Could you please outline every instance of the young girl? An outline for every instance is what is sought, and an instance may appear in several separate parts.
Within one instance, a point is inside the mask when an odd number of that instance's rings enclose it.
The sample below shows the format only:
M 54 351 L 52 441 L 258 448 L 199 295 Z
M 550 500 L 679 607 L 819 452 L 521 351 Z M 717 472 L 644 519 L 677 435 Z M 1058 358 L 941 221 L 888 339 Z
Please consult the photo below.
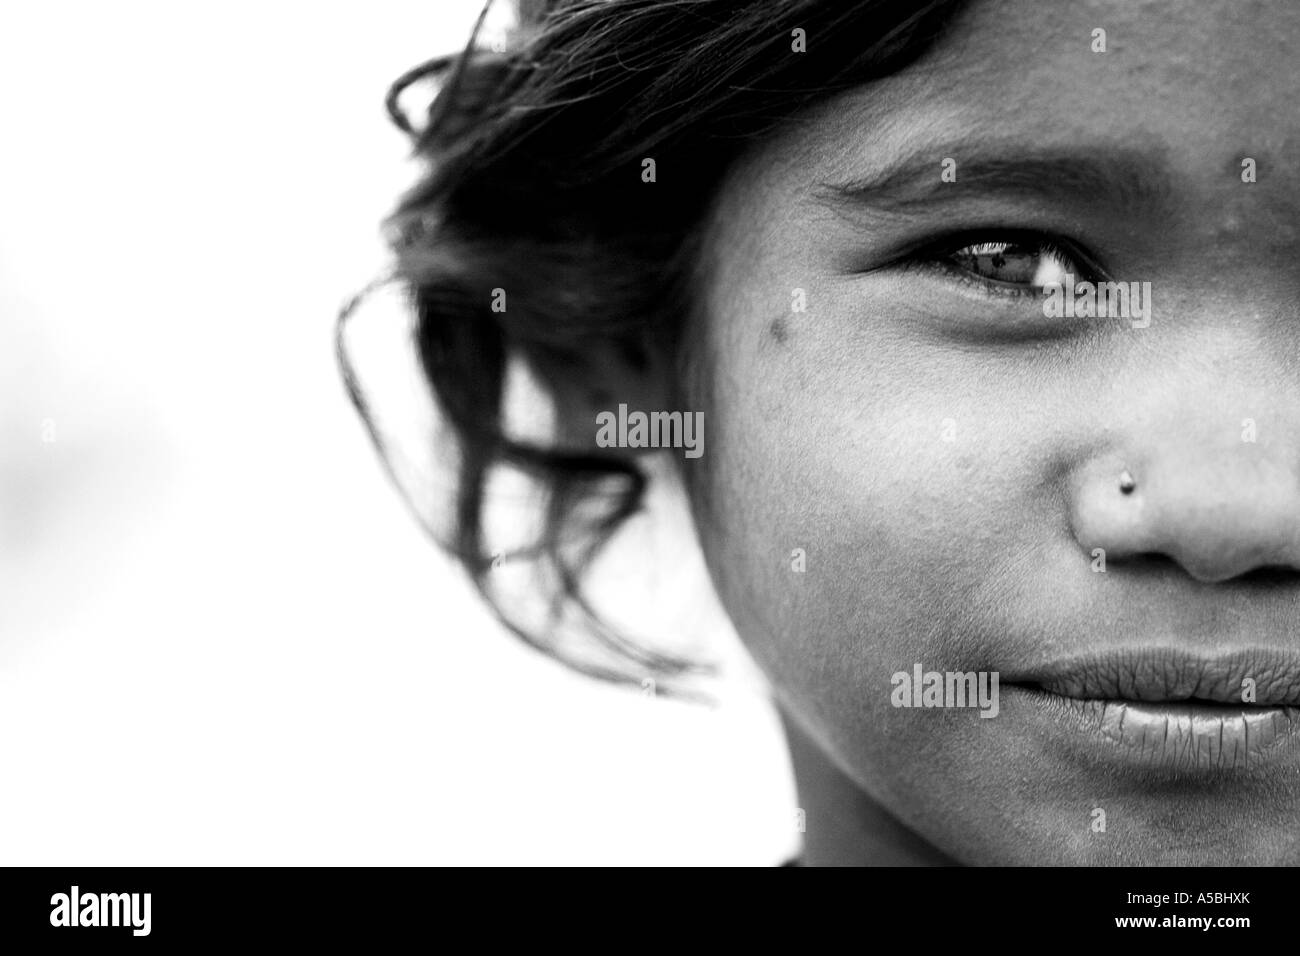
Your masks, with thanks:
M 519 636 L 593 675 L 693 695 L 702 662 L 633 640 L 599 613 L 585 573 L 657 483 L 685 495 L 715 594 L 769 683 L 787 731 L 807 830 L 802 863 L 1299 863 L 1300 655 L 1300 333 L 1294 111 L 1300 74 L 1282 68 L 1300 45 L 1300 9 L 1280 2 L 1249 18 L 1229 2 L 1044 4 L 1025 0 L 825 0 L 538 0 L 520 3 L 520 28 L 500 50 L 477 47 L 410 72 L 389 97 L 396 120 L 412 131 L 428 172 L 392 218 L 399 273 L 416 312 L 418 356 L 455 443 L 441 450 L 457 473 L 448 544 Z M 505 547 L 490 532 L 507 478 L 543 491 L 535 535 Z M 415 123 L 396 107 L 399 90 L 429 74 L 443 81 L 425 119 Z M 506 567 L 530 567 L 545 613 L 529 612 L 499 584 Z M 544 407 L 545 429 L 515 422 Z

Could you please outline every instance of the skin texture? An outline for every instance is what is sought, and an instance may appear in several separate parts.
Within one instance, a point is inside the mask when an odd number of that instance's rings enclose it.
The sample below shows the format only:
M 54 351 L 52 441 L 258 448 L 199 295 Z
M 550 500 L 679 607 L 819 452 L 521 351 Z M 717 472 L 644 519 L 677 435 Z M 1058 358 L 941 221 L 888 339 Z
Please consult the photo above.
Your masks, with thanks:
M 996 720 L 970 710 L 893 708 L 890 676 L 919 662 L 927 669 L 1014 672 L 1055 657 L 1120 647 L 1172 647 L 1207 654 L 1245 647 L 1295 654 L 1300 545 L 1300 182 L 1290 172 L 1300 149 L 1300 71 L 1279 67 L 1300 57 L 1300 7 L 1280 2 L 1109 2 L 1061 5 L 1015 0 L 974 4 L 933 51 L 901 73 L 818 106 L 754 147 L 731 171 L 710 214 L 701 271 L 704 317 L 687 346 L 703 370 L 688 399 L 709 421 L 707 454 L 688 478 L 705 554 L 721 600 L 771 682 L 789 729 L 807 828 L 807 862 L 1118 863 L 1299 863 L 1300 778 L 1292 761 L 1261 762 L 1249 768 L 1176 768 L 1110 756 L 1102 742 L 1048 718 L 1009 682 Z M 1152 282 L 1151 325 L 1044 317 L 1040 299 L 993 293 L 907 249 L 962 229 L 996 242 L 1010 228 L 1068 238 L 1119 280 Z M 1022 165 L 1057 154 L 1110 164 L 1077 172 Z M 884 182 L 861 203 L 839 201 L 828 185 Z M 1115 486 L 1124 467 L 1139 483 L 1131 499 Z M 957 183 L 940 184 L 942 158 L 956 159 Z M 1242 183 L 1241 159 L 1255 158 L 1258 182 Z M 1107 30 L 1107 52 L 1092 52 L 1094 27 Z M 1106 574 L 1091 569 L 1095 547 L 1107 550 Z M 806 550 L 806 571 L 792 570 L 793 549 Z M 805 291 L 807 311 L 793 311 L 794 289 Z M 1106 811 L 1106 832 L 1093 829 L 1096 808 Z M 1247 418 L 1259 437 L 1242 441 Z

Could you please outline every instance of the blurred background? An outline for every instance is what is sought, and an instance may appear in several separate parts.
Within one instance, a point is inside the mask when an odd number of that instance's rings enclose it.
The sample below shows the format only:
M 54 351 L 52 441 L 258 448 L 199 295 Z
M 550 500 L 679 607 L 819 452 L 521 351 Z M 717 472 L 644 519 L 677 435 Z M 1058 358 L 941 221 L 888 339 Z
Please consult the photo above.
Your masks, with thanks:
M 773 864 L 797 850 L 794 797 L 775 717 L 753 681 L 738 681 L 714 708 L 669 702 L 576 677 L 504 635 L 453 566 L 426 539 L 388 483 L 344 395 L 333 359 L 332 324 L 341 303 L 384 270 L 379 222 L 417 171 L 381 106 L 388 84 L 412 64 L 463 46 L 479 8 L 476 0 L 181 4 L 83 2 L 7 6 L 0 64 L 0 651 L 0 865 L 439 864 Z

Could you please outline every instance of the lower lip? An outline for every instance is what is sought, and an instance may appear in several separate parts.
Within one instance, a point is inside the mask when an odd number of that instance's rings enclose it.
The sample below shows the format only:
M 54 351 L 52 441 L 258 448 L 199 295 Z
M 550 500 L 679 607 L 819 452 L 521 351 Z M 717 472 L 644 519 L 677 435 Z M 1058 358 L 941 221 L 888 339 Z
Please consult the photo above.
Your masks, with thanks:
M 1046 710 L 1051 717 L 1102 743 L 1113 757 L 1147 768 L 1164 768 L 1190 772 L 1234 771 L 1295 758 L 1300 748 L 1300 708 L 1288 706 L 1231 706 L 1184 702 L 1144 702 L 1070 698 L 1029 687 L 1016 686 L 1036 709 Z

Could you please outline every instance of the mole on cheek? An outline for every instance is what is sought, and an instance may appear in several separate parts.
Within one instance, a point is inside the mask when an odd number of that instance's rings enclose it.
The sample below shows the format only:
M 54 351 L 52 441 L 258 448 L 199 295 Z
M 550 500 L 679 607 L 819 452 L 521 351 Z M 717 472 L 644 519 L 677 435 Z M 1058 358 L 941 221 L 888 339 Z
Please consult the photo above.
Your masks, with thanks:
M 768 333 L 771 339 L 778 344 L 784 344 L 789 338 L 791 333 L 788 324 L 788 318 L 782 315 L 775 318 L 771 321 L 768 327 Z

